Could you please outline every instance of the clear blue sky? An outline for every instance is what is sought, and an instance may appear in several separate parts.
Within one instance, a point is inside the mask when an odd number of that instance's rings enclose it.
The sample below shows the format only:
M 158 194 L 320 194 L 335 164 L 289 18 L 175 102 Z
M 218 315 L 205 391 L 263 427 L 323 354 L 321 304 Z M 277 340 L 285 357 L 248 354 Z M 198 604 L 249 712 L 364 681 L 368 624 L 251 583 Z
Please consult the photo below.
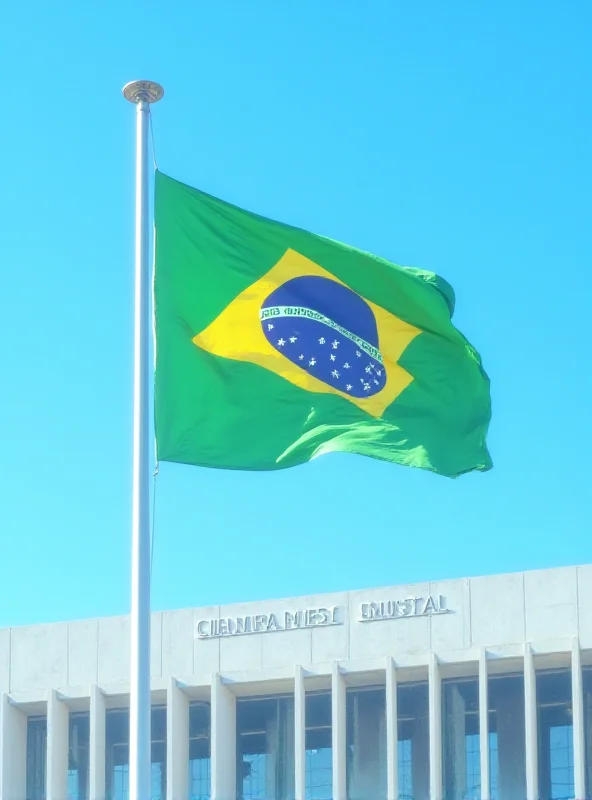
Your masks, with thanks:
M 166 173 L 245 208 L 335 238 L 405 264 L 437 271 L 457 290 L 456 324 L 480 350 L 492 382 L 494 413 L 490 437 L 494 471 L 453 480 L 352 456 L 326 456 L 307 466 L 274 474 L 229 473 L 163 464 L 158 481 L 152 604 L 162 609 L 589 562 L 592 549 L 591 393 L 592 201 L 590 74 L 592 6 L 584 0 L 465 1 L 333 0 L 194 0 L 8 3 L 0 27 L 2 90 L 0 228 L 1 473 L 0 478 L 0 626 L 128 612 L 129 603 L 134 109 L 120 97 L 123 83 L 141 76 L 161 81 L 167 96 L 153 111 L 159 167 Z

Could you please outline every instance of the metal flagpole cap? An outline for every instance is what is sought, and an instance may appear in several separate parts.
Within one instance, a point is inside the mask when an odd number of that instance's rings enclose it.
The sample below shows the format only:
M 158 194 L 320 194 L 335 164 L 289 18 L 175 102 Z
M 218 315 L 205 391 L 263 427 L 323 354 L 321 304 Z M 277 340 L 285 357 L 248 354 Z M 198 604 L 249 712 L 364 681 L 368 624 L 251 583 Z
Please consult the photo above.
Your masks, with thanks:
M 161 85 L 153 81 L 142 80 L 138 80 L 127 83 L 123 89 L 123 94 L 126 100 L 132 103 L 136 104 L 143 101 L 151 104 L 160 100 L 164 94 L 164 90 Z

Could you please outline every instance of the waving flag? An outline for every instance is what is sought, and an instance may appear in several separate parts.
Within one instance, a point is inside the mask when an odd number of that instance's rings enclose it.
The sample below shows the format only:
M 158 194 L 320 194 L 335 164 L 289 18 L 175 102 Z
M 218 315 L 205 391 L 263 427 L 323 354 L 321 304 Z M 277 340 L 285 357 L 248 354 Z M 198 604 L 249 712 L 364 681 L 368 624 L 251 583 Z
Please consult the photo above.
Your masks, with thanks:
M 490 417 L 489 383 L 477 352 L 451 324 L 454 296 L 451 287 L 433 273 L 402 267 L 347 246 L 246 212 L 156 173 L 156 258 L 155 281 L 156 369 L 155 411 L 158 459 L 229 469 L 268 470 L 299 465 L 321 454 L 336 451 L 356 453 L 454 476 L 491 467 L 485 439 Z

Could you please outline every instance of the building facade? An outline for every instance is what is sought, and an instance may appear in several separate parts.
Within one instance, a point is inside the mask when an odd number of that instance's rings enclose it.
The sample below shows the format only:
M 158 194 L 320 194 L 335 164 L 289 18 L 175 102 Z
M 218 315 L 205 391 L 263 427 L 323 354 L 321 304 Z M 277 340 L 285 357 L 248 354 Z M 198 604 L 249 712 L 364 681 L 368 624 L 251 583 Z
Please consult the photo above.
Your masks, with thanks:
M 152 800 L 578 800 L 592 797 L 592 565 L 235 605 L 155 613 L 152 622 Z M 127 800 L 129 750 L 129 619 L 120 617 L 0 630 L 0 800 Z

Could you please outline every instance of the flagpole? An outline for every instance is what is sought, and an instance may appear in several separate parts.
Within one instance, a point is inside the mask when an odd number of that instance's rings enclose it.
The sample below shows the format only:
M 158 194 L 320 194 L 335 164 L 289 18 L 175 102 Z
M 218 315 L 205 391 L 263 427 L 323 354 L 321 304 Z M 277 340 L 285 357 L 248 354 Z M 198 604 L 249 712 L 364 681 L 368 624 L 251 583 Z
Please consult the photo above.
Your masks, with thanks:
M 151 800 L 151 737 L 150 726 L 151 708 L 150 685 L 150 561 L 149 448 L 149 330 L 149 171 L 148 150 L 149 106 L 163 97 L 163 87 L 151 81 L 135 81 L 126 85 L 123 90 L 124 98 L 136 105 L 136 195 L 135 220 L 134 357 L 132 533 L 131 576 L 131 637 L 129 787 L 129 800 Z

